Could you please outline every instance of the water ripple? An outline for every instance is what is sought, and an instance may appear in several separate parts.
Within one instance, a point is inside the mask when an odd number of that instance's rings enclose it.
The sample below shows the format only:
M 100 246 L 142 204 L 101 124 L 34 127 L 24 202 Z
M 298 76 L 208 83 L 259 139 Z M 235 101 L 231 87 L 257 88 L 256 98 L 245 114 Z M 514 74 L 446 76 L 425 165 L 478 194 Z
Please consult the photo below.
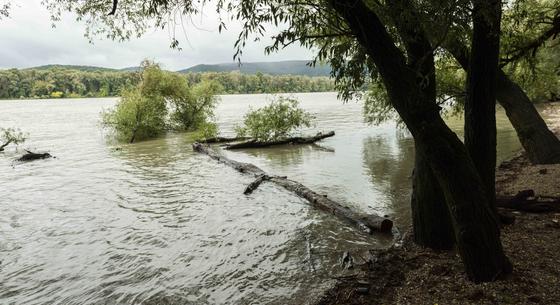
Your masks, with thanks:
M 243 189 L 252 179 L 192 151 L 189 135 L 177 133 L 132 145 L 108 143 L 98 125 L 100 109 L 113 105 L 115 99 L 81 99 L 49 101 L 2 101 L 1 127 L 21 127 L 32 136 L 25 148 L 50 152 L 58 158 L 27 163 L 11 163 L 20 153 L 10 150 L 0 156 L 0 255 L 0 303 L 8 305 L 62 304 L 66 305 L 113 304 L 267 304 L 306 303 L 329 284 L 331 276 L 343 272 L 337 263 L 342 252 L 387 245 L 390 240 L 362 235 L 345 223 L 312 209 L 299 198 L 267 182 L 251 195 L 242 195 Z M 361 104 L 355 103 L 341 104 L 334 93 L 300 94 L 302 105 L 317 116 L 318 122 L 312 131 L 336 129 L 337 135 L 320 143 L 332 151 L 305 146 L 231 152 L 224 152 L 238 160 L 253 162 L 267 171 L 288 176 L 357 209 L 388 214 L 406 219 L 412 146 L 411 137 L 397 137 L 394 123 L 371 128 L 361 122 Z M 219 125 L 227 134 L 249 106 L 261 106 L 267 101 L 265 95 L 225 96 L 218 109 Z M 501 142 L 516 136 L 508 129 Z

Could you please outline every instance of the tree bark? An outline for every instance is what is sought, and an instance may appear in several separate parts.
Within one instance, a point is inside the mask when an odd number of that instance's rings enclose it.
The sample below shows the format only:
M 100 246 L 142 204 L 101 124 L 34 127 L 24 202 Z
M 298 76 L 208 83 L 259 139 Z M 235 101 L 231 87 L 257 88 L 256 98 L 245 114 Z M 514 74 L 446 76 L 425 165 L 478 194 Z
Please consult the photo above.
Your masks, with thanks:
M 317 193 L 298 182 L 291 180 L 286 177 L 274 176 L 269 175 L 261 169 L 254 165 L 249 163 L 245 163 L 232 160 L 217 153 L 207 146 L 195 142 L 193 145 L 193 150 L 207 155 L 213 159 L 232 167 L 240 172 L 250 174 L 257 178 L 245 189 L 244 193 L 248 194 L 255 190 L 263 181 L 270 181 L 286 189 L 307 200 L 312 206 L 316 208 L 334 215 L 343 220 L 352 224 L 370 235 L 375 231 L 387 233 L 391 232 L 393 224 L 391 220 L 383 217 L 371 214 L 357 213 L 337 202 L 328 198 L 326 195 L 322 195 Z
M 254 148 L 259 148 L 273 146 L 277 145 L 296 144 L 311 144 L 321 140 L 325 138 L 335 136 L 335 131 L 331 131 L 327 133 L 318 132 L 315 136 L 307 137 L 293 137 L 275 141 L 271 141 L 265 142 L 255 140 L 251 140 L 243 142 L 225 145 L 225 149 L 231 149 Z
M 514 82 L 501 70 L 498 70 L 497 85 L 497 97 L 505 112 L 513 126 L 529 160 L 534 164 L 547 164 L 560 163 L 560 141 L 552 131 L 547 127 L 546 123 L 540 115 L 535 107 L 523 90 Z
M 465 145 L 483 182 L 483 188 L 487 195 L 489 207 L 497 214 L 495 207 L 495 184 L 496 152 L 496 118 L 495 114 L 496 100 L 495 88 L 499 57 L 500 28 L 501 14 L 501 0 L 473 0 L 473 31 L 470 64 L 467 74 L 467 96 L 464 107 L 465 111 L 465 121 L 464 125 Z
M 416 149 L 425 156 L 444 194 L 452 220 L 456 242 L 468 276 L 472 280 L 477 282 L 494 280 L 500 275 L 511 271 L 511 264 L 503 252 L 497 219 L 489 208 L 488 199 L 480 177 L 464 145 L 442 120 L 437 106 L 431 96 L 423 91 L 422 83 L 417 81 L 416 74 L 406 63 L 406 59 L 377 15 L 361 0 L 330 0 L 331 6 L 344 20 L 368 55 L 374 62 L 383 80 L 391 103 L 405 123 L 415 139 Z
M 527 154 L 528 159 L 534 164 L 545 164 L 560 163 L 560 141 L 548 127 L 529 98 L 519 85 L 514 82 L 506 75 L 502 69 L 498 69 L 496 83 L 496 96 L 499 103 L 505 110 L 507 116 L 515 130 L 522 146 Z M 445 47 L 454 57 L 464 70 L 468 70 L 470 56 L 468 48 L 459 41 L 455 40 L 446 42 Z
M 422 154 L 416 151 L 415 156 L 415 166 L 413 176 L 413 189 L 411 201 L 414 241 L 421 246 L 427 247 L 438 250 L 445 250 L 452 249 L 455 244 L 455 240 L 453 226 L 442 190 L 430 167 L 429 163 Z
M 444 196 L 426 158 L 416 150 L 415 157 L 415 164 L 411 202 L 412 218 L 415 242 L 419 245 L 439 250 L 453 248 L 455 241 L 451 220 Z M 435 104 L 436 94 L 436 87 L 435 68 L 432 47 L 426 33 L 420 25 L 420 19 L 413 8 L 415 3 L 409 0 L 396 0 L 387 2 L 388 9 L 404 44 L 407 55 L 408 64 L 420 78 L 420 85 L 428 103 Z M 406 11 L 406 18 L 401 14 Z

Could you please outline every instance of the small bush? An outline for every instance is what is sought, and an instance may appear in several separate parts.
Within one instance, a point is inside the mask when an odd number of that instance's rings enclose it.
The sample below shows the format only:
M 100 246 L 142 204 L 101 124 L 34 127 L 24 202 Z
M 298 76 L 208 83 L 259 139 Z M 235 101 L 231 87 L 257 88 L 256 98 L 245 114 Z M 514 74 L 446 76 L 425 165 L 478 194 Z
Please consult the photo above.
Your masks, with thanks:
M 5 147 L 9 145 L 9 144 L 13 144 L 18 145 L 25 142 L 27 138 L 27 134 L 26 134 L 15 128 L 0 128 L 0 151 L 3 151 Z
M 216 123 L 214 122 L 205 122 L 200 125 L 198 129 L 194 136 L 195 140 L 200 141 L 206 139 L 217 137 L 218 133 L 218 127 Z
M 300 108 L 297 100 L 291 98 L 279 97 L 265 107 L 255 110 L 251 109 L 244 117 L 243 126 L 238 126 L 234 129 L 239 137 L 247 136 L 260 141 L 273 141 L 288 137 L 296 130 L 303 127 L 310 127 L 312 118 L 311 114 Z

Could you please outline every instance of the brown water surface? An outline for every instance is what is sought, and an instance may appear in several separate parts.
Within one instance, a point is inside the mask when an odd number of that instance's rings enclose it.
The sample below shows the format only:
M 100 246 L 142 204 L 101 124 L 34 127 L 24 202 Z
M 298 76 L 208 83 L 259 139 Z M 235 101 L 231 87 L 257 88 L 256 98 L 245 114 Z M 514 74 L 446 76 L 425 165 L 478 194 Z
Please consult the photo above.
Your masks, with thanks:
M 70 99 L 62 100 L 1 101 L 0 127 L 20 127 L 31 135 L 24 148 L 49 152 L 58 158 L 26 163 L 13 163 L 20 153 L 9 148 L 0 158 L 0 304 L 230 304 L 303 303 L 319 293 L 332 282 L 332 277 L 343 274 L 337 263 L 342 251 L 387 246 L 392 239 L 378 236 L 366 236 L 330 215 L 312 209 L 302 200 L 266 182 L 249 197 L 242 194 L 243 189 L 252 179 L 192 151 L 189 134 L 171 133 L 164 137 L 131 145 L 109 142 L 99 125 L 99 111 L 114 104 L 116 99 Z M 254 163 L 271 173 L 286 175 L 355 209 L 390 215 L 400 228 L 409 225 L 410 176 L 413 164 L 413 141 L 405 131 L 398 130 L 393 122 L 377 126 L 363 124 L 361 103 L 341 103 L 334 93 L 296 94 L 304 107 L 315 115 L 317 123 L 309 132 L 335 130 L 337 135 L 320 142 L 321 147 L 311 146 L 283 147 L 226 152 L 233 159 Z M 266 95 L 231 95 L 223 97 L 217 112 L 219 124 L 229 134 L 251 104 L 256 107 L 267 102 Z M 515 134 L 501 110 L 498 115 L 499 159 L 509 158 L 520 147 Z M 449 119 L 450 125 L 456 130 L 463 128 L 461 119 Z

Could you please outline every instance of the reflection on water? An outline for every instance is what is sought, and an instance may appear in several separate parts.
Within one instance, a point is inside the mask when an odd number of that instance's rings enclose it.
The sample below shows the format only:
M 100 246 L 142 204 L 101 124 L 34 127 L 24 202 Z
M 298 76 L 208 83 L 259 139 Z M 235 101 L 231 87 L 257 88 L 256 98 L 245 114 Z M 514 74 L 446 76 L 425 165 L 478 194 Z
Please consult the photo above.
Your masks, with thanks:
M 223 304 L 305 303 L 328 286 L 333 276 L 345 273 L 337 264 L 342 251 L 387 246 L 392 238 L 364 235 L 337 219 L 311 208 L 299 198 L 266 182 L 249 197 L 242 194 L 244 188 L 252 179 L 192 151 L 188 134 L 173 133 L 164 137 L 131 145 L 118 145 L 108 142 L 97 124 L 100 110 L 113 104 L 114 98 L 46 101 L 1 101 L 0 123 L 2 127 L 17 126 L 30 133 L 31 139 L 26 148 L 49 151 L 58 158 L 12 165 L 17 153 L 11 149 L 0 155 L 0 261 L 0 304 Z M 318 146 L 280 146 L 276 148 L 230 151 L 223 152 L 236 160 L 252 162 L 271 173 L 288 176 L 355 209 L 389 215 L 402 227 L 409 223 L 408 202 L 414 153 L 412 140 L 406 132 L 398 131 L 393 122 L 374 127 L 362 124 L 360 103 L 341 104 L 334 93 L 298 94 L 304 107 L 317 117 L 317 126 L 307 132 L 335 130 L 336 136 L 323 140 Z M 250 105 L 259 106 L 267 101 L 262 95 L 235 95 L 224 97 L 217 111 L 220 126 L 228 135 Z M 514 133 L 501 113 L 499 119 L 499 151 L 502 160 L 520 147 Z M 460 119 L 449 119 L 450 124 L 459 131 L 462 124 Z
M 414 141 L 410 136 L 402 131 L 395 130 L 395 136 L 391 138 L 379 136 L 364 138 L 363 151 L 363 160 L 373 185 L 377 185 L 381 189 L 381 193 L 386 196 L 388 201 L 392 203 L 392 215 L 399 226 L 408 225 L 410 218 L 410 210 L 408 204 L 410 199 L 412 179 L 411 175 L 414 164 Z

